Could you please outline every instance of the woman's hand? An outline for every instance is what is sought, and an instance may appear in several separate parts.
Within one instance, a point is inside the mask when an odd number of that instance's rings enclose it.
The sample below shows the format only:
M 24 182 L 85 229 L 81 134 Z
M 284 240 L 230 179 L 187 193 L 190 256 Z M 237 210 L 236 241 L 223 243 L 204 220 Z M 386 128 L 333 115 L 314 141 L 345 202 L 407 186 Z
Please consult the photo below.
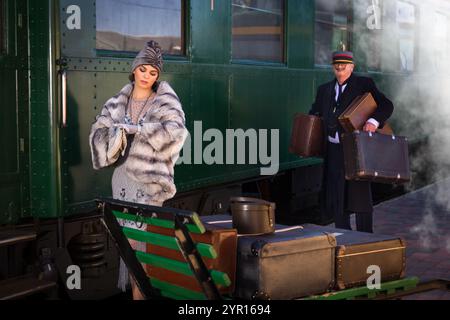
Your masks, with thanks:
M 119 124 L 115 124 L 114 126 L 118 128 L 123 128 L 128 135 L 133 135 L 137 134 L 140 130 L 139 131 L 139 126 L 137 125 Z

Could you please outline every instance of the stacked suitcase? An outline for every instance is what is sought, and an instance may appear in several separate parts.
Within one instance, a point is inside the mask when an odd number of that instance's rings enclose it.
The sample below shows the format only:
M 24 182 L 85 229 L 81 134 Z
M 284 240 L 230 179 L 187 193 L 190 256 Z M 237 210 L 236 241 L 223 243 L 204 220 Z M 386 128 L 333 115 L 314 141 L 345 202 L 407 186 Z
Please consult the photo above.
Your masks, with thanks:
M 370 276 L 369 267 L 375 266 L 380 268 L 382 282 L 391 281 L 403 278 L 406 266 L 405 253 L 406 249 L 404 241 L 397 237 L 370 234 L 311 225 L 292 227 L 276 225 L 276 233 L 271 235 L 249 236 L 238 235 L 236 274 L 236 288 L 234 294 L 236 298 L 255 300 L 263 299 L 280 300 L 289 300 L 322 294 L 334 290 L 341 290 L 356 287 L 365 286 Z M 205 225 L 210 224 L 226 229 L 232 227 L 231 216 L 212 216 L 201 218 Z
M 352 132 L 358 130 L 362 130 L 366 122 L 377 109 L 377 105 L 371 93 L 367 93 L 363 95 L 356 98 L 342 114 L 339 118 L 339 121 L 346 132 Z
M 366 181 L 391 184 L 402 184 L 410 181 L 411 177 L 408 150 L 408 143 L 407 138 L 394 135 L 389 125 L 375 133 L 361 132 L 366 122 L 377 109 L 377 105 L 373 97 L 369 92 L 355 99 L 339 118 L 339 121 L 346 132 L 342 137 L 344 152 L 346 179 L 354 181 Z
M 327 232 L 334 235 L 337 243 L 336 252 L 336 289 L 342 290 L 354 287 L 365 286 L 371 274 L 372 267 L 378 268 L 381 272 L 381 282 L 386 282 L 400 279 L 405 276 L 406 262 L 406 243 L 399 237 L 357 232 L 313 225 L 304 225 L 304 230 L 308 231 Z
M 271 235 L 247 236 L 238 236 L 236 286 L 235 294 L 236 298 L 251 300 L 288 300 L 323 293 L 333 289 L 335 282 L 335 255 L 336 241 L 333 235 L 320 231 L 304 231 L 299 227 L 292 227 L 276 226 L 276 233 Z M 231 216 L 213 216 L 202 218 L 205 224 L 211 223 L 224 228 L 231 227 Z

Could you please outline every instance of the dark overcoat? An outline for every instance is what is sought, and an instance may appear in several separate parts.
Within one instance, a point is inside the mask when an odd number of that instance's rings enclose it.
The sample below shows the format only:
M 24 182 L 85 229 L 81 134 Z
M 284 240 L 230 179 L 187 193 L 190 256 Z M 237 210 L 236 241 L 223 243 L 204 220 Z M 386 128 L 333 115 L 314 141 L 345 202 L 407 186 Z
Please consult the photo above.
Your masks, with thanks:
M 372 94 L 378 106 L 375 113 L 371 117 L 380 123 L 381 129 L 393 113 L 394 108 L 393 103 L 381 92 L 377 88 L 374 82 L 371 78 L 358 76 L 353 74 L 347 82 L 347 86 L 341 96 L 338 110 L 334 116 L 333 111 L 336 106 L 336 92 L 335 88 L 336 84 L 336 79 L 333 80 L 319 87 L 317 92 L 317 96 L 310 112 L 312 114 L 321 116 L 324 122 L 324 150 L 325 161 L 323 190 L 322 199 L 326 201 L 326 195 L 335 190 L 326 190 L 330 184 L 326 181 L 331 177 L 329 173 L 335 170 L 342 172 L 344 171 L 344 162 L 342 144 L 338 145 L 338 156 L 335 151 L 332 160 L 328 155 L 328 125 L 331 121 L 335 121 L 334 117 L 339 117 L 355 99 L 359 96 L 369 92 Z M 344 211 L 363 213 L 373 211 L 373 207 L 371 193 L 371 185 L 367 182 L 342 181 L 340 184 L 333 184 L 342 186 L 336 192 L 343 195 L 346 199 L 341 199 L 345 206 Z M 344 133 L 344 129 L 338 124 L 338 133 L 340 137 Z M 335 180 L 337 175 L 331 174 Z M 339 175 L 340 179 L 346 179 Z

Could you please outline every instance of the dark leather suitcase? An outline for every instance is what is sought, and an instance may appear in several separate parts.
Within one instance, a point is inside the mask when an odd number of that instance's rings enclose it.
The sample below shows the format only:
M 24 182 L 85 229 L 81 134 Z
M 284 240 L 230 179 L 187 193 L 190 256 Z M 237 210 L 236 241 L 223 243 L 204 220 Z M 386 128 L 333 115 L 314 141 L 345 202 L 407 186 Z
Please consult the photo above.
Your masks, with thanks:
M 409 182 L 411 178 L 408 148 L 408 142 L 405 137 L 391 136 L 375 133 L 370 133 L 357 131 L 350 134 L 343 134 L 342 139 L 344 154 L 346 180 L 367 181 L 391 184 L 400 184 Z
M 316 116 L 301 114 L 295 114 L 291 136 L 291 141 L 289 149 L 289 152 L 297 155 L 301 157 L 321 157 L 323 150 L 323 123 L 322 119 Z
M 327 292 L 334 287 L 335 277 L 335 272 L 334 268 L 336 241 L 333 235 L 319 231 L 306 231 L 301 227 L 289 227 L 276 225 L 276 230 L 274 234 L 270 235 L 251 236 L 239 235 L 238 241 L 237 273 L 235 297 L 248 300 L 289 300 Z M 216 222 L 224 221 L 218 224 L 222 227 L 231 226 L 231 216 L 221 216 L 215 218 Z
M 336 258 L 336 283 L 337 289 L 346 289 L 354 287 L 367 285 L 367 281 L 371 275 L 368 271 L 369 266 L 376 266 L 380 268 L 382 282 L 394 281 L 399 279 L 404 278 L 406 266 L 406 245 L 404 240 L 398 237 L 364 233 L 346 230 L 335 229 L 330 227 L 325 227 L 307 224 L 303 226 L 307 231 L 327 232 L 334 235 L 337 241 Z
M 367 93 L 363 95 L 358 97 L 357 97 L 341 115 L 339 118 L 340 123 L 346 132 L 351 133 L 357 130 L 362 130 L 368 119 L 373 115 L 377 108 L 377 105 L 371 93 Z
M 221 294 L 232 294 L 235 288 L 237 251 L 237 230 L 227 226 L 223 227 L 208 224 L 201 218 L 207 231 L 204 235 L 191 234 L 194 242 L 199 243 L 212 244 L 219 258 L 215 259 L 202 258 L 209 270 L 215 270 L 223 272 L 227 274 L 232 282 L 231 286 L 226 288 L 219 286 L 218 288 Z M 202 292 L 202 289 L 194 277 L 191 277 L 161 269 L 147 266 L 147 274 L 151 277 L 195 291 Z M 181 252 L 149 244 L 147 246 L 147 252 L 159 256 L 182 262 L 186 261 Z M 174 237 L 174 230 L 152 226 L 148 226 L 146 230 L 159 234 Z

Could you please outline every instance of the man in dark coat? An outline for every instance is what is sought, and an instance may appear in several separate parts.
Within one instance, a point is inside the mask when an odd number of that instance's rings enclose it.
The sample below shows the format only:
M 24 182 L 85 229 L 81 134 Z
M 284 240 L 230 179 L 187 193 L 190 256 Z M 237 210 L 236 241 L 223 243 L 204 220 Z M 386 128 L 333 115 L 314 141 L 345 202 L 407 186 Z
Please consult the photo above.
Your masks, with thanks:
M 382 127 L 392 114 L 394 108 L 392 102 L 388 99 L 377 88 L 373 80 L 369 78 L 353 75 L 354 67 L 353 52 L 343 51 L 333 53 L 333 68 L 336 78 L 330 82 L 319 87 L 316 99 L 309 114 L 321 116 L 324 120 L 325 142 L 324 182 L 322 196 L 322 210 L 326 210 L 326 213 L 333 215 L 336 227 L 351 230 L 350 219 L 350 213 L 356 213 L 357 231 L 373 233 L 373 207 L 370 182 L 345 181 L 345 176 L 343 148 L 341 142 L 341 134 L 345 132 L 337 119 L 357 97 L 369 92 L 373 95 L 378 107 L 376 111 L 364 126 L 364 131 L 373 132 Z

